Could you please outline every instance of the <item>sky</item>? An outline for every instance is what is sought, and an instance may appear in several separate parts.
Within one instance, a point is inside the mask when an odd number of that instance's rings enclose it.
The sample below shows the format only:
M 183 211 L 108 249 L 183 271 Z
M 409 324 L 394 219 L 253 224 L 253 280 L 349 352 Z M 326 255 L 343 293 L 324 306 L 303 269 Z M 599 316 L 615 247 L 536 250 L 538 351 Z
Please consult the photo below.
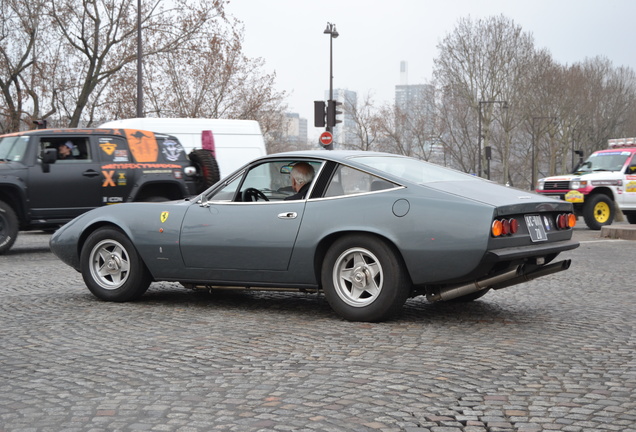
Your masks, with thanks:
M 329 86 L 330 36 L 323 33 L 329 22 L 335 24 L 339 36 L 333 40 L 333 87 L 356 91 L 359 100 L 370 96 L 376 104 L 393 103 L 395 88 L 400 82 L 400 61 L 406 61 L 408 65 L 407 84 L 429 83 L 432 78 L 434 60 L 438 53 L 437 45 L 456 28 L 459 19 L 469 17 L 473 20 L 503 15 L 534 37 L 535 47 L 547 49 L 560 64 L 571 64 L 598 56 L 608 57 L 615 67 L 628 66 L 636 70 L 636 36 L 634 21 L 636 14 L 636 0 L 340 0 L 230 0 L 225 11 L 244 23 L 244 53 L 250 58 L 262 58 L 265 63 L 262 71 L 276 74 L 276 90 L 286 92 L 289 112 L 296 112 L 308 120 L 309 137 L 317 136 L 322 130 L 313 127 L 313 101 L 326 99 L 325 94 Z

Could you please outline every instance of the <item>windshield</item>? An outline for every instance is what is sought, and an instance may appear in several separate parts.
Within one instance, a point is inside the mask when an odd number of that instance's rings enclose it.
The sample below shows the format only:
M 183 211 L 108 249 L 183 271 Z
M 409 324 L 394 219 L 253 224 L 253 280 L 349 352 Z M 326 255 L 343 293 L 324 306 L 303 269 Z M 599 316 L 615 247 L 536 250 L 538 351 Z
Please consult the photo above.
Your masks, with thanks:
M 422 184 L 426 183 L 444 181 L 478 181 L 477 177 L 437 165 L 420 160 L 405 157 L 385 156 L 358 156 L 351 159 L 355 161 L 396 176 L 409 181 Z
M 29 138 L 24 136 L 14 136 L 10 137 L 7 137 L 0 139 L 0 160 L 5 162 L 10 161 L 22 161 L 24 158 Z
M 582 173 L 600 171 L 620 171 L 623 167 L 627 159 L 631 154 L 630 152 L 620 151 L 611 152 L 597 153 L 593 154 L 577 169 L 576 173 Z

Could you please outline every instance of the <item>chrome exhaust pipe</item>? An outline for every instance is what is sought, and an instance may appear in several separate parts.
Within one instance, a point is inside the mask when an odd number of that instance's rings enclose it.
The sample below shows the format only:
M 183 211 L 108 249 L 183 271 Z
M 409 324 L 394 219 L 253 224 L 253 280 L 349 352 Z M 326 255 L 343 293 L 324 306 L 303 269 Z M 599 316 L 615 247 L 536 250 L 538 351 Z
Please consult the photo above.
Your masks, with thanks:
M 567 270 L 571 264 L 571 260 L 567 259 L 562 261 L 543 266 L 535 270 L 527 272 L 522 265 L 521 274 L 517 277 L 492 286 L 492 288 L 497 290 L 532 280 L 544 276 Z
M 466 295 L 489 288 L 500 289 L 515 285 L 535 279 L 539 277 L 567 270 L 571 263 L 570 259 L 540 267 L 532 271 L 526 271 L 525 266 L 521 265 L 510 271 L 494 276 L 476 281 L 466 284 L 437 288 L 426 295 L 428 301 L 432 302 L 441 301 L 445 301 Z
M 431 302 L 444 301 L 470 294 L 488 288 L 496 283 L 501 283 L 519 276 L 522 266 L 519 266 L 513 270 L 488 278 L 471 282 L 473 283 L 444 287 L 435 289 L 435 291 L 427 293 L 427 300 Z

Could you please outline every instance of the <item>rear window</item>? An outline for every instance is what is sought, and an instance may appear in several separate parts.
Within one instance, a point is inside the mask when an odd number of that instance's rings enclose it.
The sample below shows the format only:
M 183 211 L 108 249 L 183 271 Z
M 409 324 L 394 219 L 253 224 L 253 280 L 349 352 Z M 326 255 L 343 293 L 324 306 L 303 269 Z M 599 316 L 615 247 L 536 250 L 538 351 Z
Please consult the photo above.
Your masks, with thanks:
M 350 158 L 357 162 L 398 177 L 408 181 L 421 184 L 433 182 L 448 181 L 480 181 L 477 177 L 427 162 L 407 157 L 387 156 L 358 156 Z

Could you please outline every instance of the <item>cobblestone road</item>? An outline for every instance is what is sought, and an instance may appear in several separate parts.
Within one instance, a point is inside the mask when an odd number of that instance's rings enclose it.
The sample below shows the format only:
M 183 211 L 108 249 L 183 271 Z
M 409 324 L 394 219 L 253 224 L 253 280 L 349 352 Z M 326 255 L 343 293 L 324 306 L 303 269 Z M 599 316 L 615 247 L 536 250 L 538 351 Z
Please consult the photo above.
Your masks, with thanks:
M 410 432 L 583 431 L 636 431 L 636 295 L 630 271 L 636 252 L 636 241 L 598 239 L 585 229 L 576 231 L 583 246 L 564 255 L 574 260 L 568 271 L 494 293 L 468 305 L 429 304 L 422 298 L 409 300 L 400 318 L 381 324 L 350 323 L 337 318 L 324 300 L 311 295 L 229 292 L 208 294 L 187 291 L 174 284 L 154 284 L 139 302 L 120 304 L 100 302 L 86 290 L 79 274 L 58 262 L 48 250 L 48 234 L 21 233 L 16 248 L 0 258 L 1 289 L 0 316 L 0 431 L 406 431 Z

